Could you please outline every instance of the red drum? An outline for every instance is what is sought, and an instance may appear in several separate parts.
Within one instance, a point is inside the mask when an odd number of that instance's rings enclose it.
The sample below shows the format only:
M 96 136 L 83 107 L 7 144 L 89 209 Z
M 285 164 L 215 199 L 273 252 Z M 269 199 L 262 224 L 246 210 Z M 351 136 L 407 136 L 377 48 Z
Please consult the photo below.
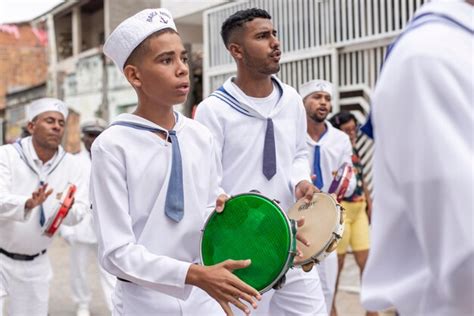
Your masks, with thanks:
M 46 227 L 43 234 L 49 237 L 52 237 L 58 229 L 62 222 L 65 217 L 66 217 L 74 202 L 74 196 L 77 189 L 75 185 L 69 184 L 66 189 L 63 193 L 60 200 L 55 212 L 54 215 L 49 218 L 45 226 Z

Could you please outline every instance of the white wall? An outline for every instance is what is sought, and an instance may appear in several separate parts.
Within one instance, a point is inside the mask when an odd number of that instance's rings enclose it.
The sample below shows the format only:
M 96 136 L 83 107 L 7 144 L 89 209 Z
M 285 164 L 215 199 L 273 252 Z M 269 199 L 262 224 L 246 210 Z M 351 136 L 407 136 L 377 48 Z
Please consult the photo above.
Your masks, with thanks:
M 95 113 L 98 109 L 98 105 L 101 103 L 102 95 L 96 92 L 97 93 L 91 93 L 79 95 L 69 96 L 65 96 L 64 100 L 67 105 L 72 109 L 80 114 L 81 122 L 85 120 L 91 119 L 96 117 Z

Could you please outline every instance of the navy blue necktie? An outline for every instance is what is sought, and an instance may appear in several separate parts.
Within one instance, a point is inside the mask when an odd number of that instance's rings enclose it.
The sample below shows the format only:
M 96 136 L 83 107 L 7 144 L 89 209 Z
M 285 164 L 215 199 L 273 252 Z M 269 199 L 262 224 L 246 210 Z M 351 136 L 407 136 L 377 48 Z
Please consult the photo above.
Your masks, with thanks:
M 183 184 L 182 163 L 178 139 L 174 130 L 169 131 L 169 136 L 171 140 L 172 146 L 172 164 L 166 199 L 165 204 L 165 212 L 167 216 L 176 222 L 178 222 L 183 218 L 184 214 L 184 195 Z
M 313 167 L 313 171 L 316 176 L 316 180 L 313 180 L 313 184 L 319 189 L 320 189 L 324 186 L 321 168 L 320 162 L 321 164 L 320 151 L 320 146 L 316 144 L 315 148 L 314 157 Z
M 183 182 L 182 163 L 178 139 L 174 130 L 168 132 L 172 145 L 172 161 L 167 193 L 165 203 L 165 214 L 171 219 L 176 222 L 178 222 L 184 217 L 184 197 Z M 126 126 L 141 130 L 145 130 L 156 133 L 156 132 L 165 133 L 165 131 L 137 123 L 117 121 L 110 126 L 117 125 Z
M 40 208 L 40 218 L 39 222 L 41 227 L 44 225 L 45 221 L 45 215 L 43 206 L 41 203 Z
M 275 141 L 273 123 L 272 119 L 268 117 L 267 122 L 267 126 L 265 136 L 263 156 L 263 167 L 262 172 L 269 181 L 276 173 L 276 156 Z
M 43 206 L 43 204 L 40 204 L 40 217 L 39 222 L 41 227 L 43 227 L 44 224 L 46 219 L 45 218 L 45 214 Z M 40 186 L 43 186 L 44 184 L 44 182 L 42 181 L 40 181 Z

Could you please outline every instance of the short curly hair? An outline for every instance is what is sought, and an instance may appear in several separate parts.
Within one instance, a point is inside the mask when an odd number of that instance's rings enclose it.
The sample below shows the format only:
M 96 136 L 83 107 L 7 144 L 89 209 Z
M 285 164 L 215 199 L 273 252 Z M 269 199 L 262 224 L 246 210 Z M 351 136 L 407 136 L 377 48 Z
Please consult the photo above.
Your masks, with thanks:
M 244 24 L 253 20 L 256 18 L 272 19 L 271 18 L 270 14 L 266 11 L 262 9 L 254 8 L 250 8 L 252 9 L 240 10 L 236 12 L 227 18 L 222 25 L 221 30 L 221 35 L 224 43 L 226 47 L 228 47 L 229 41 L 231 36 L 233 32 L 243 27 Z

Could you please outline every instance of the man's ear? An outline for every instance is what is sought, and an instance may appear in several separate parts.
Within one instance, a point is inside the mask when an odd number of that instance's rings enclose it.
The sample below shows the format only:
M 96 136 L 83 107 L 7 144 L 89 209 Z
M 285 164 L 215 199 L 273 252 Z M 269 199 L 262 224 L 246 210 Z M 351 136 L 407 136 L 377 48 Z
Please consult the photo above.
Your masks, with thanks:
M 239 44 L 235 43 L 231 43 L 228 45 L 228 49 L 233 58 L 240 60 L 243 58 L 243 53 L 242 48 Z
M 33 133 L 34 128 L 35 124 L 33 121 L 29 121 L 27 125 L 27 129 L 30 135 L 34 134 Z
M 124 70 L 124 74 L 126 78 L 132 86 L 136 88 L 141 87 L 141 85 L 142 85 L 139 71 L 137 67 L 133 65 L 129 64 L 125 66 Z

